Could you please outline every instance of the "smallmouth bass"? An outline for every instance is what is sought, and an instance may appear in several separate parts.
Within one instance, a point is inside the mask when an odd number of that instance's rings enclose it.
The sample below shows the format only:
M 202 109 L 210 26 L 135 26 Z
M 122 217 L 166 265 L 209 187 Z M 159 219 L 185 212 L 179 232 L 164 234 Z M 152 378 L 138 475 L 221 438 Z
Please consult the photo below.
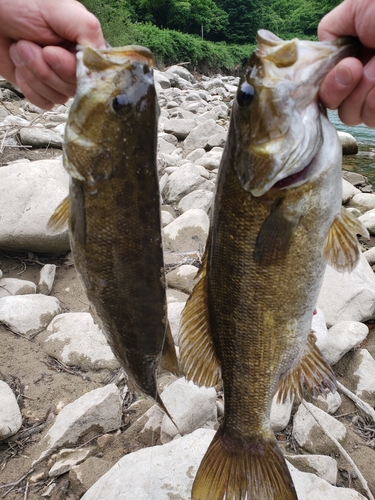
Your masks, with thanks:
M 52 217 L 50 225 L 58 230 L 69 216 L 70 236 L 75 265 L 97 319 L 107 338 L 108 342 L 136 390 L 157 400 L 165 410 L 157 390 L 156 371 L 163 352 L 163 366 L 173 372 L 178 372 L 177 359 L 167 319 L 163 255 L 161 236 L 160 203 L 156 157 L 158 106 L 153 77 L 153 56 L 148 49 L 137 45 L 100 50 L 85 47 L 77 53 L 77 91 L 69 116 L 65 132 L 64 165 L 70 176 L 69 201 L 65 200 Z
M 366 235 L 367 231 L 356 219 L 341 209 L 341 144 L 317 97 L 320 83 L 331 68 L 340 60 L 353 52 L 353 42 L 345 38 L 334 42 L 285 41 L 262 29 L 257 36 L 257 48 L 246 68 L 233 105 L 228 136 L 219 171 L 211 225 L 199 280 L 183 311 L 180 334 L 180 363 L 185 376 L 199 385 L 212 386 L 223 380 L 225 410 L 224 419 L 202 461 L 193 484 L 192 500 L 293 500 L 297 497 L 291 477 L 270 425 L 271 402 L 277 391 L 279 401 L 296 396 L 302 399 L 304 386 L 315 395 L 335 388 L 335 376 L 315 344 L 316 338 L 311 329 L 312 319 L 327 262 L 342 271 L 352 269 L 360 258 L 356 233 Z

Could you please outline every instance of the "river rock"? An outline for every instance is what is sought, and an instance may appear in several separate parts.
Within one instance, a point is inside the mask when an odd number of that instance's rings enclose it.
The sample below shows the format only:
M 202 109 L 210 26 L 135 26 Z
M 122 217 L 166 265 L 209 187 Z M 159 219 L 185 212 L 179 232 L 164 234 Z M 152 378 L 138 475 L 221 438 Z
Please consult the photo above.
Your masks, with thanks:
M 373 407 L 375 406 L 375 361 L 367 349 L 358 349 L 348 354 L 338 365 L 339 373 L 342 374 L 345 379 L 349 381 L 349 388 L 359 397 Z
M 164 404 L 173 419 L 173 421 L 165 414 L 162 421 L 161 428 L 161 441 L 163 444 L 172 440 L 175 436 L 188 434 L 201 427 L 213 427 L 217 420 L 216 403 L 216 392 L 214 388 L 199 387 L 192 382 L 187 382 L 185 378 L 180 378 L 174 382 L 163 391 L 161 396 Z
M 54 317 L 61 312 L 61 306 L 59 300 L 54 297 L 47 296 L 40 294 L 31 294 L 27 295 L 7 296 L 0 299 L 0 323 L 4 323 L 10 330 L 18 334 L 30 336 L 45 329 Z
M 114 383 L 107 386 L 95 389 L 85 394 L 73 402 L 67 405 L 61 410 L 52 426 L 39 442 L 37 446 L 41 451 L 38 459 L 34 461 L 33 465 L 37 464 L 57 449 L 63 446 L 76 444 L 77 440 L 86 434 L 92 429 L 100 430 L 102 433 L 116 430 L 121 426 L 122 414 L 122 402 L 118 388 Z
M 178 168 L 178 170 L 170 174 L 162 193 L 168 203 L 175 203 L 180 201 L 187 194 L 199 188 L 201 189 L 214 190 L 214 185 L 212 182 L 205 180 L 201 175 L 199 168 L 192 164 L 186 164 Z
M 172 73 L 173 75 L 177 75 L 181 78 L 191 83 L 195 83 L 195 79 L 194 77 L 185 67 L 177 65 L 172 66 L 168 68 L 168 73 Z
M 166 274 L 166 280 L 168 287 L 175 288 L 181 291 L 189 294 L 192 292 L 193 288 L 197 281 L 197 274 L 198 270 L 196 266 L 190 265 L 182 265 Z
M 177 119 L 171 119 L 166 121 L 164 125 L 164 131 L 172 134 L 179 140 L 184 140 L 193 129 L 198 125 L 196 120 L 192 119 L 181 119 L 175 118 Z
M 371 209 L 366 212 L 358 218 L 360 222 L 364 225 L 371 235 L 375 235 L 375 209 Z
M 328 330 L 327 334 L 324 338 L 320 337 L 318 338 L 317 345 L 323 354 L 328 363 L 332 365 L 336 363 L 348 352 L 352 349 L 358 347 L 367 336 L 369 332 L 368 328 L 365 324 L 355 321 L 344 321 L 334 325 Z
M 362 214 L 363 214 L 369 210 L 371 210 L 375 208 L 375 194 L 367 193 L 361 193 L 353 196 L 350 201 L 348 205 L 348 206 L 356 208 L 360 210 Z
M 45 128 L 33 127 L 26 128 L 21 128 L 20 133 L 20 140 L 23 145 L 30 145 L 37 148 L 45 148 L 49 147 L 61 149 L 63 144 L 63 135 L 57 131 L 49 130 Z
M 361 254 L 357 267 L 350 273 L 341 273 L 335 270 L 331 267 L 327 266 L 322 286 L 318 300 L 318 307 L 322 309 L 329 327 L 342 321 L 355 321 L 364 322 L 375 317 L 375 276 L 365 257 Z
M 0 281 L 0 294 L 1 290 L 5 291 L 7 295 L 16 295 L 35 294 L 37 289 L 36 285 L 32 282 L 27 280 L 23 280 L 15 278 L 2 278 Z
M 360 190 L 353 185 L 348 181 L 344 179 L 342 179 L 342 203 L 345 204 L 349 203 L 349 202 L 356 194 L 360 194 L 361 192 Z
M 373 247 L 368 250 L 364 252 L 363 251 L 363 255 L 371 266 L 375 264 L 375 247 Z
M 336 446 L 323 432 L 311 414 L 315 415 L 316 417 L 341 444 L 345 441 L 347 434 L 346 427 L 340 422 L 312 404 L 305 402 L 307 409 L 301 404 L 294 416 L 293 423 L 293 428 L 292 435 L 299 445 L 305 450 L 314 454 L 322 454 L 326 455 L 333 454 L 337 452 Z
M 225 131 L 222 126 L 217 125 L 213 119 L 210 119 L 199 125 L 191 131 L 184 141 L 184 150 L 186 155 L 191 152 L 197 148 L 205 148 L 210 137 L 221 132 Z
M 94 448 L 84 448 L 82 449 L 64 449 L 59 452 L 56 456 L 51 458 L 55 459 L 55 463 L 49 471 L 49 477 L 56 477 L 65 473 L 69 471 L 72 467 L 77 465 L 81 463 L 85 460 L 94 452 Z
M 102 476 L 111 468 L 112 463 L 97 457 L 90 457 L 81 464 L 72 467 L 69 473 L 69 478 L 73 491 L 80 497 Z
M 22 416 L 15 395 L 7 383 L 1 380 L 0 381 L 0 441 L 4 440 L 17 433 L 22 425 Z
M 354 155 L 358 153 L 358 144 L 356 140 L 350 133 L 338 131 L 337 133 L 342 146 L 342 154 L 345 155 Z
M 97 500 L 101 498 L 108 500 L 134 500 L 170 500 L 174 498 L 180 500 L 190 500 L 192 484 L 200 463 L 215 433 L 209 429 L 198 429 L 193 433 L 161 446 L 143 449 L 125 456 L 90 488 L 82 498 L 82 500 Z M 291 465 L 288 465 L 294 482 L 299 500 L 321 500 L 326 497 L 332 500 L 366 500 L 363 496 L 351 489 L 337 488 L 313 474 L 301 472 Z
M 274 432 L 279 432 L 285 429 L 289 422 L 291 415 L 293 404 L 293 398 L 292 400 L 288 397 L 284 403 L 277 403 L 277 393 L 273 399 L 271 409 L 271 426 Z
M 184 309 L 186 301 L 182 302 L 168 302 L 168 320 L 170 325 L 171 331 L 175 344 L 178 345 L 181 316 L 182 310 Z
M 319 408 L 332 416 L 338 409 L 342 403 L 342 399 L 338 391 L 334 392 L 334 393 L 329 391 L 324 397 L 320 395 L 314 400 L 314 404 Z
M 48 355 L 61 361 L 68 366 L 78 366 L 83 369 L 94 370 L 105 369 L 112 370 L 118 367 L 119 364 L 111 350 L 103 333 L 99 327 L 94 322 L 91 314 L 83 312 L 61 313 L 53 319 L 45 332 L 40 335 L 39 340 L 43 342 L 44 349 Z
M 179 202 L 177 207 L 180 213 L 184 213 L 193 208 L 203 209 L 207 214 L 211 208 L 213 202 L 214 192 L 203 189 L 198 189 L 183 197 Z
M 46 229 L 48 221 L 56 208 L 68 193 L 69 176 L 63 167 L 60 159 L 34 161 L 27 164 L 22 163 L 1 167 L 0 172 L 0 212 L 2 216 L 0 220 L 0 250 L 22 250 L 48 253 L 65 252 L 69 250 L 69 241 L 68 230 L 56 235 L 47 234 Z
M 49 295 L 51 292 L 53 287 L 56 271 L 56 265 L 52 264 L 47 264 L 42 267 L 40 273 L 40 277 L 38 282 L 37 291 L 42 294 Z
M 171 87 L 171 83 L 169 79 L 161 72 L 155 69 L 154 70 L 154 81 L 160 84 L 160 85 L 162 89 L 166 89 Z
M 176 147 L 174 144 L 172 144 L 161 137 L 158 139 L 158 143 L 157 150 L 159 154 L 160 154 L 164 153 L 169 154 L 173 153 L 175 151 Z
M 287 461 L 290 463 L 300 471 L 307 472 L 315 474 L 322 479 L 335 486 L 337 481 L 337 477 L 338 469 L 337 463 L 335 459 L 329 456 L 323 455 L 296 455 L 292 456 L 287 456 Z
M 205 149 L 201 148 L 197 148 L 194 150 L 186 156 L 186 160 L 188 160 L 192 162 L 194 162 L 199 158 L 203 156 L 206 152 L 205 153 Z
M 198 209 L 191 209 L 180 216 L 168 225 L 163 228 L 163 235 L 164 247 L 166 251 L 177 252 L 189 252 L 197 250 L 203 252 L 207 238 L 209 229 L 209 218 L 205 211 Z

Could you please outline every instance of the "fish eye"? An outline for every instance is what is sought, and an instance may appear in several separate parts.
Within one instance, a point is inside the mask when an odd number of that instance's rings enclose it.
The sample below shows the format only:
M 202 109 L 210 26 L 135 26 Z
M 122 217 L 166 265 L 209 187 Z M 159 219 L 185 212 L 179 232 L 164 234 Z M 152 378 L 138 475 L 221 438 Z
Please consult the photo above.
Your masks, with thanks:
M 239 89 L 237 94 L 237 98 L 238 104 L 242 107 L 246 107 L 252 103 L 254 97 L 255 91 L 254 87 L 251 85 L 245 80 L 241 85 Z
M 125 94 L 119 94 L 113 98 L 112 105 L 113 110 L 117 113 L 120 114 L 127 111 L 128 108 L 132 103 L 128 96 Z

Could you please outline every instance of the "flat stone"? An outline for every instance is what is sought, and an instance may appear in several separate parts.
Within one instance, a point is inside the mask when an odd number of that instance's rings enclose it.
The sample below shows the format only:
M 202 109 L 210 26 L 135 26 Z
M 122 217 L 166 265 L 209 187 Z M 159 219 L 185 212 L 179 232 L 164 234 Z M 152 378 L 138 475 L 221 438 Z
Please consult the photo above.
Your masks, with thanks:
M 167 286 L 173 288 L 177 289 L 185 293 L 191 293 L 197 281 L 197 276 L 198 268 L 192 265 L 186 264 L 178 267 L 166 274 L 166 278 Z
M 169 177 L 162 192 L 164 197 L 168 203 L 177 203 L 186 195 L 197 189 L 201 189 L 214 190 L 214 184 L 210 181 L 204 179 L 201 175 L 199 168 L 192 164 L 181 165 L 178 170 L 172 173 Z
M 329 327 L 342 321 L 356 321 L 363 322 L 375 317 L 375 275 L 363 254 L 361 254 L 359 262 L 356 268 L 350 273 L 341 273 L 328 266 L 327 266 L 322 286 L 318 300 L 318 307 L 322 309 Z
M 101 477 L 111 468 L 111 463 L 103 459 L 95 457 L 90 457 L 81 464 L 75 466 L 70 470 L 69 475 L 70 484 L 74 492 L 80 497 Z M 103 498 L 107 498 L 105 495 Z
M 21 128 L 20 133 L 20 140 L 23 145 L 30 145 L 37 148 L 43 148 L 48 147 L 57 148 L 61 149 L 63 144 L 63 136 L 61 133 L 46 129 L 46 128 L 29 127 L 27 128 Z
M 216 134 L 220 133 L 224 131 L 223 127 L 217 125 L 213 119 L 209 119 L 192 130 L 184 141 L 184 149 L 185 153 L 189 153 L 198 148 L 205 148 L 210 137 Z
M 177 252 L 190 252 L 198 250 L 198 251 L 203 252 L 207 238 L 209 229 L 209 218 L 206 212 L 200 209 L 191 209 L 186 212 L 169 224 L 163 228 L 163 237 L 164 247 L 166 251 Z
M 211 208 L 213 201 L 214 193 L 211 191 L 203 189 L 198 189 L 184 196 L 179 202 L 177 207 L 180 213 L 184 213 L 191 209 L 196 208 L 201 209 L 208 213 Z
M 164 131 L 172 134 L 179 140 L 184 140 L 193 129 L 198 125 L 196 120 L 192 119 L 180 119 L 176 118 L 172 119 L 166 121 L 164 125 Z
M 0 441 L 4 440 L 17 433 L 22 425 L 22 416 L 15 396 L 8 384 L 1 380 L 0 381 Z
M 357 396 L 364 400 L 373 407 L 375 406 L 375 360 L 371 355 L 367 349 L 359 349 L 355 351 L 351 357 L 350 367 L 347 374 L 353 385 L 353 389 Z M 354 374 L 350 377 L 350 371 Z
M 343 187 L 342 196 L 342 203 L 345 204 L 349 203 L 349 202 L 356 194 L 360 194 L 361 192 L 359 189 L 354 186 L 348 181 L 344 179 L 342 179 L 342 189 Z
M 83 369 L 94 370 L 105 369 L 112 370 L 118 367 L 119 364 L 110 348 L 102 331 L 97 324 L 95 324 L 91 314 L 83 312 L 73 312 L 60 314 L 53 319 L 46 330 L 39 337 L 47 354 L 61 361 L 68 366 L 78 366 Z
M 329 456 L 323 455 L 296 455 L 292 456 L 287 456 L 287 461 L 299 470 L 303 472 L 306 472 L 315 474 L 322 479 L 335 486 L 337 481 L 337 477 L 338 469 L 337 463 L 335 459 Z
M 45 329 L 54 317 L 61 312 L 61 306 L 59 300 L 54 297 L 47 296 L 40 294 L 30 294 L 28 295 L 7 296 L 0 299 L 0 323 L 4 323 L 10 330 L 16 333 L 24 335 L 32 335 Z
M 38 443 L 37 447 L 40 452 L 39 458 L 33 462 L 33 466 L 38 463 L 51 454 L 57 449 L 63 446 L 73 445 L 83 436 L 93 429 L 103 433 L 116 430 L 121 426 L 122 414 L 122 402 L 118 388 L 114 383 L 91 391 L 85 394 L 73 402 L 67 405 L 61 410 L 52 426 Z
M 85 448 L 81 449 L 63 449 L 57 454 L 55 458 L 56 462 L 49 471 L 49 477 L 56 477 L 63 474 L 67 472 L 74 466 L 79 464 L 89 457 L 95 450 L 92 448 Z
M 216 402 L 216 392 L 214 388 L 199 387 L 192 382 L 187 382 L 185 378 L 180 378 L 174 382 L 163 391 L 161 395 L 163 401 L 174 422 L 165 414 L 162 421 L 161 430 L 161 440 L 163 444 L 170 441 L 179 434 L 184 435 L 188 434 L 201 427 L 207 426 L 212 428 L 217 421 Z
M 360 210 L 362 214 L 369 210 L 374 209 L 375 207 L 375 194 L 365 193 L 361 193 L 353 196 L 350 201 L 348 206 L 356 208 Z
M 36 285 L 32 282 L 27 280 L 23 280 L 15 278 L 2 278 L 0 281 L 0 291 L 3 290 L 9 295 L 18 295 L 35 294 L 37 289 Z
M 271 426 L 274 432 L 279 432 L 285 429 L 289 422 L 291 415 L 293 405 L 293 401 L 288 398 L 286 400 L 284 403 L 277 403 L 276 399 L 278 398 L 276 394 L 272 401 L 271 412 Z

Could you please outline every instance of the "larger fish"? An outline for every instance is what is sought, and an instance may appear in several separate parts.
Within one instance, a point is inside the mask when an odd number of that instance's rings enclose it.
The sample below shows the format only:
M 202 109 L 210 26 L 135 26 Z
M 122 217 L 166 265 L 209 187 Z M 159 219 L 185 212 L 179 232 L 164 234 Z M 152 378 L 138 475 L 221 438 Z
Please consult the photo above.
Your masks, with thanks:
M 192 500 L 293 500 L 297 498 L 291 477 L 270 425 L 271 402 L 277 390 L 281 401 L 296 394 L 301 398 L 304 385 L 316 394 L 335 387 L 335 376 L 316 346 L 311 326 L 313 314 L 327 261 L 340 270 L 352 269 L 359 257 L 356 232 L 366 232 L 356 220 L 341 210 L 341 146 L 335 130 L 318 101 L 317 94 L 322 79 L 335 63 L 350 53 L 353 48 L 347 40 L 333 42 L 285 41 L 262 29 L 257 36 L 258 46 L 247 67 L 233 106 L 229 133 L 219 172 L 213 215 L 201 276 L 183 313 L 180 341 L 181 366 L 187 377 L 200 385 L 215 385 L 222 375 L 225 403 L 224 420 L 204 456 L 193 485 Z
M 148 49 L 136 45 L 119 48 L 100 50 L 87 47 L 77 53 L 77 93 L 70 111 L 65 133 L 64 154 L 64 165 L 70 175 L 69 210 L 70 239 L 76 268 L 82 280 L 89 300 L 113 350 L 137 390 L 163 404 L 158 394 L 156 382 L 156 371 L 163 352 L 166 369 L 178 371 L 176 354 L 167 321 L 163 256 L 161 236 L 160 205 L 156 158 L 157 124 L 159 112 L 153 78 L 153 57 Z M 56 214 L 52 224 L 67 217 L 68 204 L 65 203 Z

